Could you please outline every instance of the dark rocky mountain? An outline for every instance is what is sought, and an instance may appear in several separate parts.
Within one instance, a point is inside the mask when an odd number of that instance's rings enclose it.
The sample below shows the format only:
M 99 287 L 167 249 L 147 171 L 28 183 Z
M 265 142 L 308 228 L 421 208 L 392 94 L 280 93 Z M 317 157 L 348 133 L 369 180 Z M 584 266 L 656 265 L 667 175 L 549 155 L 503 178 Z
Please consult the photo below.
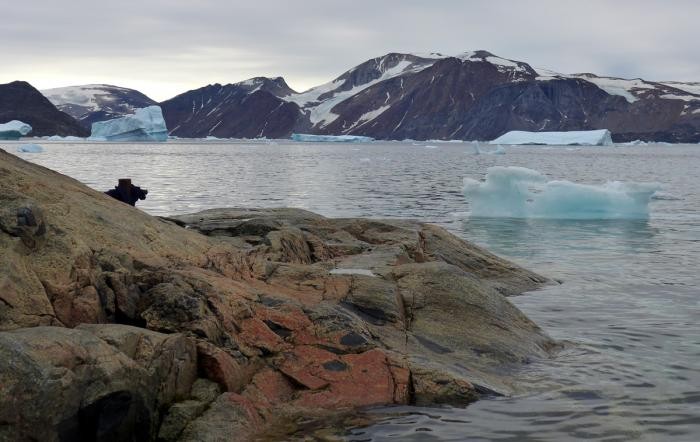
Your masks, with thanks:
M 136 109 L 154 105 L 158 103 L 136 90 L 103 84 L 92 84 L 88 85 L 72 86 L 42 90 L 41 92 L 60 110 L 69 114 L 89 130 L 93 122 L 103 121 L 134 113 Z
M 232 85 L 213 85 L 183 94 L 163 103 L 163 110 L 172 134 L 184 137 L 201 137 L 211 135 L 218 137 L 287 137 L 293 132 L 333 135 L 360 135 L 383 139 L 445 139 L 492 140 L 510 130 L 549 131 L 610 129 L 616 141 L 646 140 L 651 141 L 700 142 L 700 87 L 695 83 L 661 82 L 603 77 L 588 73 L 568 75 L 534 68 L 526 63 L 502 58 L 485 51 L 475 51 L 456 56 L 407 54 L 393 53 L 364 62 L 330 82 L 302 93 L 294 93 L 281 78 L 256 78 Z
M 297 104 L 288 101 L 284 98 L 296 93 L 280 78 L 268 78 L 258 77 L 240 83 L 223 85 L 215 84 L 181 94 L 160 104 L 171 135 L 183 137 L 205 137 L 209 136 L 225 138 L 229 137 L 250 138 L 266 137 L 271 138 L 288 137 L 296 127 L 303 123 L 305 116 Z
M 50 136 L 54 135 L 65 136 L 88 136 L 89 132 L 77 122 L 74 118 L 58 109 L 36 89 L 27 82 L 17 81 L 0 85 L 0 124 L 13 120 L 19 120 L 33 126 L 29 136 Z

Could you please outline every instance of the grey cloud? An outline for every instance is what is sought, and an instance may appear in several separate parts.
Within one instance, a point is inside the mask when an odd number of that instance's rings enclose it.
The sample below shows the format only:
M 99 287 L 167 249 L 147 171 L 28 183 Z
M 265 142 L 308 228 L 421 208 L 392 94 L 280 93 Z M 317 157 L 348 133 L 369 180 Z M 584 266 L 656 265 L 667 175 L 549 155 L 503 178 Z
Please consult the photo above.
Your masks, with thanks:
M 23 78 L 41 87 L 89 82 L 110 82 L 125 86 L 137 87 L 159 99 L 212 82 L 236 82 L 255 75 L 282 75 L 298 90 L 331 79 L 356 64 L 391 51 L 441 52 L 455 54 L 468 50 L 485 49 L 505 57 L 564 72 L 585 71 L 617 76 L 700 81 L 700 45 L 696 45 L 695 19 L 700 11 L 700 3 L 694 0 L 591 0 L 583 1 L 561 0 L 518 1 L 514 0 L 430 1 L 399 0 L 342 2 L 327 0 L 288 1 L 276 0 L 262 2 L 211 0 L 196 1 L 167 0 L 124 0 L 117 2 L 35 0 L 1 5 L 5 15 L 0 31 L 4 59 L 13 61 L 2 68 L 0 82 Z

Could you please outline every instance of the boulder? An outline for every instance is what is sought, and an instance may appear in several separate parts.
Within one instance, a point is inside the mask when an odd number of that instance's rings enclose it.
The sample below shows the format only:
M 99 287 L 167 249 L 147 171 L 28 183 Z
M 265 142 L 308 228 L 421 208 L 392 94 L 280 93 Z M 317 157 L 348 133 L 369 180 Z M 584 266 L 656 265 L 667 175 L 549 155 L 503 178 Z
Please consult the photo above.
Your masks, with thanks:
M 143 441 L 152 439 L 157 423 L 155 394 L 158 384 L 149 384 L 149 375 L 143 367 L 116 348 L 88 332 L 57 327 L 34 327 L 0 333 L 0 396 L 4 405 L 0 408 L 0 440 L 111 440 L 130 439 Z

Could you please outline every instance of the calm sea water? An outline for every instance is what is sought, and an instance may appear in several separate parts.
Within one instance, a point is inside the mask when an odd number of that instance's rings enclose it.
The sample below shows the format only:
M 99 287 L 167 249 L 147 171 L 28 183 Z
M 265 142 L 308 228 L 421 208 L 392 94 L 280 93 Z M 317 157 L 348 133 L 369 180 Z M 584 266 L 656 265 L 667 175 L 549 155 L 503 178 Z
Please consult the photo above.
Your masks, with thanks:
M 587 439 L 605 441 L 700 441 L 700 146 L 671 146 L 563 148 L 507 147 L 505 155 L 475 155 L 473 145 L 458 143 L 303 144 L 280 142 L 257 142 L 138 144 L 81 144 L 44 143 L 44 153 L 18 155 L 71 176 L 101 191 L 112 187 L 120 177 L 131 177 L 136 184 L 149 189 L 148 199 L 139 205 L 144 211 L 159 215 L 190 212 L 213 207 L 236 206 L 264 207 L 285 206 L 303 207 L 328 216 L 411 217 L 441 224 L 458 235 L 563 283 L 510 299 L 555 338 L 573 343 L 554 359 L 535 362 L 523 368 L 518 377 L 531 391 L 524 396 L 483 400 L 464 409 L 396 407 L 375 410 L 382 420 L 371 427 L 351 430 L 349 441 L 538 441 Z M 469 206 L 461 192 L 463 177 L 483 178 L 488 166 L 511 165 L 536 169 L 550 178 L 598 184 L 610 180 L 656 182 L 663 184 L 663 198 L 652 201 L 649 220 L 570 221 L 495 219 L 468 219 Z M 13 152 L 17 143 L 0 143 L 1 147 Z

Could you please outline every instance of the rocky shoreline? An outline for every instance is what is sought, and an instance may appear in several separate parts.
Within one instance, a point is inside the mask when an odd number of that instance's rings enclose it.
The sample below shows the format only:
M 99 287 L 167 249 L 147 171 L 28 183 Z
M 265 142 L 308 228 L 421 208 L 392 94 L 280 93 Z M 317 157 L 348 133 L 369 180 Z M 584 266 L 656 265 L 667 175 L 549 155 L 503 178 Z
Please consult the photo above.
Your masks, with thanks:
M 137 440 L 186 441 L 251 440 L 270 431 L 295 433 L 299 419 L 330 418 L 369 406 L 395 404 L 468 404 L 485 395 L 511 394 L 520 388 L 511 381 L 512 372 L 533 359 L 548 357 L 557 344 L 508 301 L 506 297 L 537 288 L 548 280 L 457 238 L 438 226 L 407 220 L 331 219 L 299 209 L 217 209 L 165 219 L 152 217 L 55 172 L 21 160 L 0 150 L 0 423 L 0 440 Z

